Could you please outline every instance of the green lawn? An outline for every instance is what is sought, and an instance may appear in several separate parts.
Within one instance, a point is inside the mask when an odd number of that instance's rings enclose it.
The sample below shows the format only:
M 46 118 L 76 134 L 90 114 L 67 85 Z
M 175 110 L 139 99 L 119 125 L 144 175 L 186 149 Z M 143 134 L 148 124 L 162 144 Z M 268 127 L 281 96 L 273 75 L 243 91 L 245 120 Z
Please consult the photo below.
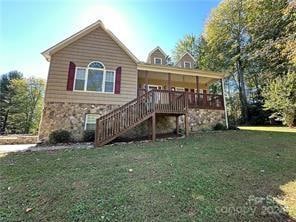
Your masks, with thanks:
M 172 140 L 165 142 L 148 143 L 108 146 L 103 149 L 67 150 L 12 154 L 0 157 L 0 221 L 286 221 L 290 218 L 296 218 L 296 134 L 290 133 L 251 131 L 240 131 L 213 132 L 196 134 L 186 139 Z M 285 215 L 283 207 L 288 208 L 289 215 Z
M 285 132 L 296 133 L 296 128 L 292 128 L 281 126 L 242 126 L 238 128 L 242 130 L 246 130 L 263 131 L 280 132 Z

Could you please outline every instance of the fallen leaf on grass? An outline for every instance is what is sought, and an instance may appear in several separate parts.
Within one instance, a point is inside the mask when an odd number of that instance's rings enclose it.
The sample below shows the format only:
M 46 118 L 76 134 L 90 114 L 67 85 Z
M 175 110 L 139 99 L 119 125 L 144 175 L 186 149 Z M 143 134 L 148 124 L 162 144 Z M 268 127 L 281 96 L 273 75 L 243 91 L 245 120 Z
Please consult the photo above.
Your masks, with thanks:
M 27 213 L 33 210 L 33 208 L 26 208 L 26 213 Z

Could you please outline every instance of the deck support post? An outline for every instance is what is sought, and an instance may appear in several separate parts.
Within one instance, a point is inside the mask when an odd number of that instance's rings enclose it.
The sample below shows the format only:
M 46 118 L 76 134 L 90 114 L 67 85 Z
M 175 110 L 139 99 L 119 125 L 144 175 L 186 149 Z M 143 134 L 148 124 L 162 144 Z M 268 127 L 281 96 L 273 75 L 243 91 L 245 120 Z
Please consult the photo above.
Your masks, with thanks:
M 171 73 L 168 73 L 168 90 L 171 91 Z
M 208 104 L 207 103 L 207 90 L 204 89 L 203 92 L 203 107 L 206 108 L 207 108 Z
M 99 122 L 100 121 L 96 120 L 96 124 L 95 137 L 95 142 L 94 140 L 95 144 L 95 147 L 99 147 L 99 138 L 98 138 L 100 134 L 99 129 L 100 131 Z
M 171 86 L 171 75 L 172 74 L 168 73 L 168 89 L 170 92 L 172 87 Z M 172 100 L 171 95 L 169 92 L 169 102 L 170 104 Z
M 177 114 L 176 119 L 176 134 L 178 137 L 179 133 L 179 117 Z
M 184 119 L 185 118 L 184 120 L 185 128 L 185 135 L 186 137 L 189 136 L 189 125 L 188 112 L 186 112 L 185 115 Z
M 145 90 L 147 94 L 148 91 L 148 71 L 145 71 Z
M 156 138 L 156 116 L 155 112 L 152 116 L 152 141 L 155 142 Z

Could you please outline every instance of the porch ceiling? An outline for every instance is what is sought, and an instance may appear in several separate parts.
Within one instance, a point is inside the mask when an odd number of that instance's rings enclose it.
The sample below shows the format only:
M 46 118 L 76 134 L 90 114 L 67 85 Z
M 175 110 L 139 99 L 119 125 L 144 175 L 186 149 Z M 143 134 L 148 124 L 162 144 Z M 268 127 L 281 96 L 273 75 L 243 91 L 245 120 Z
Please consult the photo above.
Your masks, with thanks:
M 196 76 L 185 75 L 175 74 L 171 73 L 171 81 L 180 82 L 194 83 L 195 85 L 196 80 Z M 158 72 L 147 71 L 148 77 L 148 79 L 152 79 L 159 80 L 168 81 L 168 73 Z M 199 83 L 202 84 L 209 84 L 218 80 L 217 78 L 212 78 L 199 76 Z M 138 77 L 141 79 L 145 79 L 145 71 L 139 71 L 138 73 Z
M 168 66 L 163 66 L 150 64 L 144 63 L 138 63 L 137 65 L 137 69 L 140 71 L 147 71 L 150 73 L 156 73 L 161 74 L 159 73 L 164 73 L 168 74 L 168 73 L 177 75 L 186 76 L 197 77 L 195 76 L 204 77 L 212 80 L 215 79 L 220 79 L 224 78 L 225 75 L 222 73 L 216 72 L 206 71 L 195 69 L 188 69 L 176 67 Z

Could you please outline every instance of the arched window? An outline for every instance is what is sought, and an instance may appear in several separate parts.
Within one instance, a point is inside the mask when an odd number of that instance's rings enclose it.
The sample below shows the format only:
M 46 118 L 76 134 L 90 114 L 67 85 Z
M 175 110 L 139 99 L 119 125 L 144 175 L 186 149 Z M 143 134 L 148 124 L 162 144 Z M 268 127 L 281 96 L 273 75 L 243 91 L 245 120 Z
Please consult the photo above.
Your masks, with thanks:
M 92 61 L 94 62 L 89 63 L 88 67 L 91 68 L 104 69 L 105 67 L 103 64 L 103 63 L 96 61 Z
M 77 67 L 76 69 L 75 78 L 75 84 L 74 89 L 77 90 L 82 91 L 99 92 L 110 93 L 114 93 L 115 83 L 115 71 L 111 70 L 106 70 L 104 64 L 98 61 L 92 61 L 94 62 L 90 62 L 86 68 L 81 67 Z

